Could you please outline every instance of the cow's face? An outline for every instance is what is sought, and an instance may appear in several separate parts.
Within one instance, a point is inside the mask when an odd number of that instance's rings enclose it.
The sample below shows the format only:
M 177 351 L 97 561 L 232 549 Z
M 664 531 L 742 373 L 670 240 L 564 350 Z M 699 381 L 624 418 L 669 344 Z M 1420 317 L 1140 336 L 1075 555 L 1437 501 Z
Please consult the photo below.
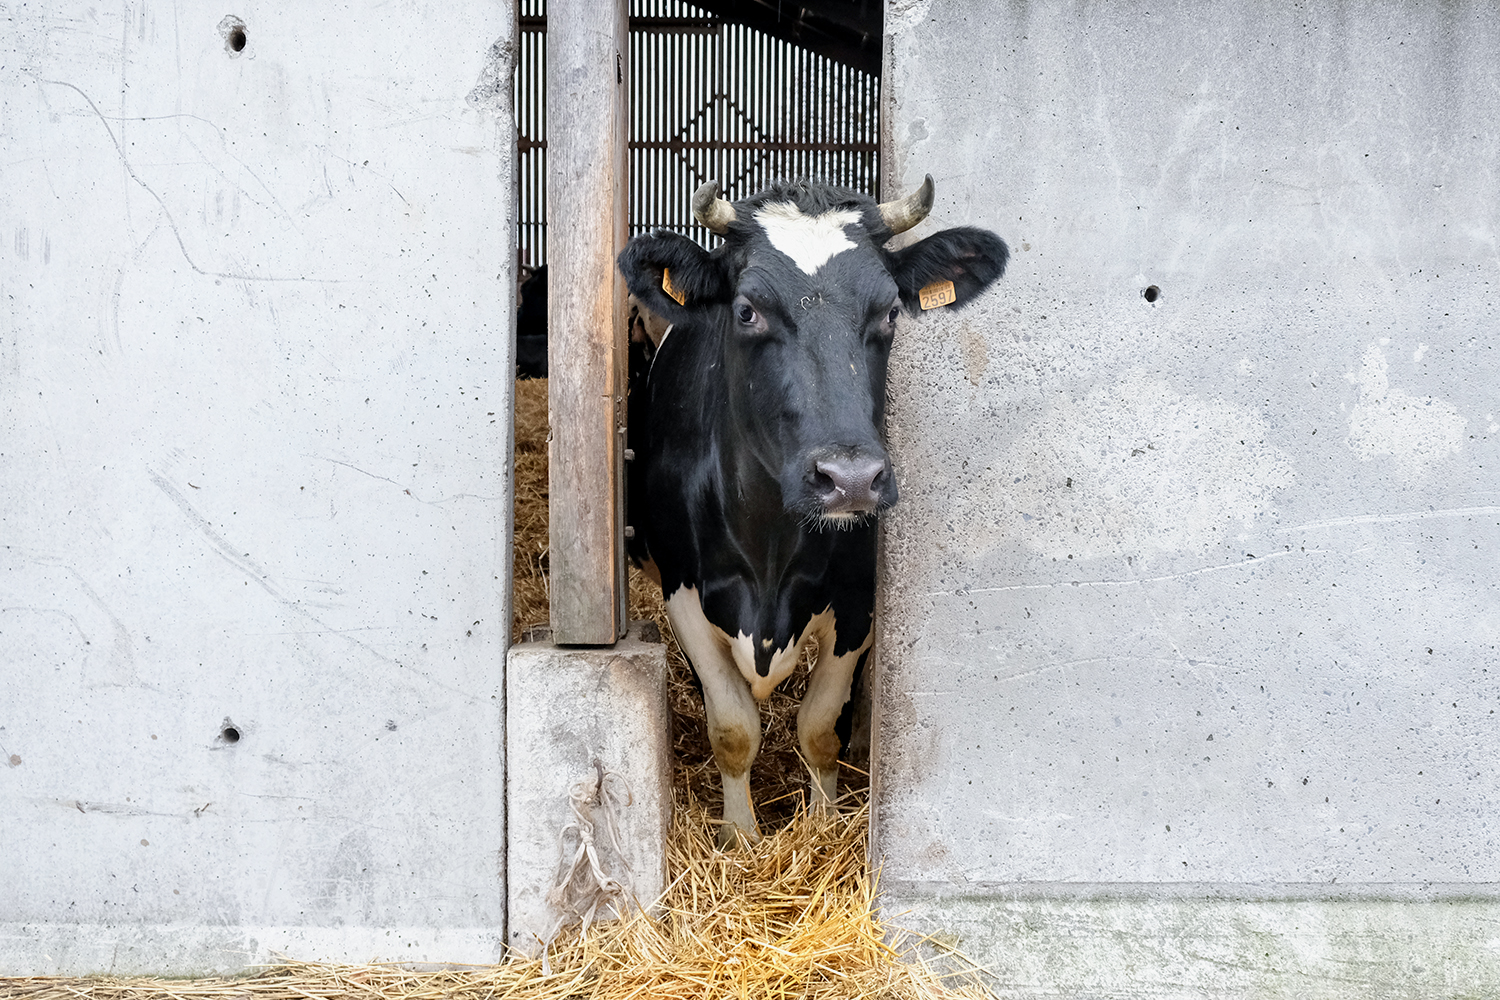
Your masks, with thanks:
M 846 525 L 895 503 L 897 491 L 883 439 L 886 367 L 900 302 L 898 289 L 865 232 L 858 211 L 836 208 L 820 213 L 803 213 L 793 201 L 777 201 L 755 207 L 739 255 L 744 264 L 731 271 L 732 292 L 722 317 L 724 365 L 735 428 L 742 428 L 745 448 L 778 480 L 784 506 L 809 520 Z
M 784 185 L 730 207 L 723 201 L 725 244 L 711 254 L 686 238 L 663 232 L 634 239 L 619 260 L 632 293 L 674 324 L 674 335 L 714 338 L 723 381 L 737 461 L 749 461 L 778 483 L 784 508 L 820 527 L 850 525 L 895 503 L 898 494 L 883 435 L 887 362 L 898 315 L 931 280 L 952 280 L 964 302 L 1001 274 L 1008 251 L 997 237 L 977 229 L 947 230 L 898 252 L 880 248 L 892 234 L 875 202 L 867 197 L 820 185 Z

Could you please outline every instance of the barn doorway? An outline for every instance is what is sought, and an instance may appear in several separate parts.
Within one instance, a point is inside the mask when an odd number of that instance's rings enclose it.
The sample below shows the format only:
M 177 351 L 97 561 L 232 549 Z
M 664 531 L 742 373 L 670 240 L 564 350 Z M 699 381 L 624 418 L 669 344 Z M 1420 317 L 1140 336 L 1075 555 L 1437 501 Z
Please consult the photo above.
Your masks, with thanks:
M 749 196 L 775 180 L 815 176 L 879 198 L 879 71 L 883 10 L 880 0 L 810 0 L 782 12 L 780 0 L 615 0 L 607 6 L 552 0 L 550 53 L 546 0 L 519 0 L 515 89 L 517 121 L 517 237 L 522 284 L 516 343 L 519 362 L 537 354 L 545 364 L 528 374 L 549 375 L 549 507 L 546 585 L 554 639 L 565 644 L 609 644 L 621 635 L 628 620 L 625 495 L 628 312 L 613 258 L 631 236 L 665 228 L 710 247 L 710 234 L 691 217 L 691 195 L 704 182 L 717 182 L 728 199 Z M 547 82 L 568 92 L 548 110 Z M 548 173 L 569 179 L 568 185 L 549 188 Z
M 706 180 L 719 182 L 727 199 L 749 196 L 776 180 L 811 175 L 880 198 L 880 59 L 882 3 L 834 0 L 802 4 L 796 20 L 777 18 L 775 2 L 685 4 L 676 0 L 629 0 L 627 32 L 622 9 L 614 8 L 611 36 L 630 65 L 620 105 L 629 106 L 617 134 L 624 171 L 611 165 L 605 176 L 628 179 L 595 188 L 619 192 L 612 239 L 662 228 L 685 235 L 708 247 L 718 242 L 691 218 L 691 193 Z M 549 386 L 517 383 L 517 518 L 536 527 L 528 542 L 517 533 L 514 585 L 518 624 L 565 647 L 609 645 L 616 633 L 597 623 L 609 611 L 609 600 L 592 601 L 588 614 L 574 613 L 582 601 L 558 600 L 558 593 L 602 593 L 612 573 L 603 551 L 615 548 L 623 574 L 623 516 L 612 540 L 601 530 L 587 547 L 557 536 L 558 525 L 581 537 L 580 525 L 608 521 L 624 465 L 607 450 L 624 426 L 600 417 L 600 386 L 620 375 L 599 362 L 613 351 L 616 365 L 624 357 L 623 340 L 610 348 L 608 325 L 594 315 L 575 323 L 554 307 L 552 336 L 576 338 L 554 355 L 578 360 L 552 370 Z M 517 234 L 521 264 L 534 269 L 551 263 L 554 306 L 562 288 L 605 288 L 614 264 L 607 237 L 585 243 L 559 210 L 551 240 L 548 233 L 547 15 L 542 0 L 520 0 L 516 82 L 518 173 Z M 805 777 L 796 746 L 794 715 L 806 673 L 784 683 L 763 716 L 766 732 L 780 734 L 761 746 L 762 778 L 781 775 L 767 818 L 790 814 Z M 566 61 L 579 34 L 580 10 L 554 1 L 553 80 L 602 66 L 599 50 L 575 64 Z M 577 176 L 579 127 L 561 128 L 565 114 L 578 123 L 577 109 L 558 101 L 553 118 L 552 170 L 566 177 Z M 699 700 L 696 719 L 673 724 L 694 760 L 711 759 Z M 691 692 L 691 673 L 684 660 L 673 663 L 674 683 Z M 561 274 L 587 257 L 587 280 Z M 528 615 L 522 592 L 530 582 L 536 598 Z M 554 209 L 567 201 L 559 187 L 551 192 Z M 540 509 L 522 509 L 527 495 L 542 500 Z M 616 81 L 595 79 L 592 85 L 605 91 Z M 594 39 L 593 21 L 586 21 L 583 37 Z M 534 432 L 527 448 L 521 439 L 526 426 Z M 534 487 L 521 483 L 529 467 Z

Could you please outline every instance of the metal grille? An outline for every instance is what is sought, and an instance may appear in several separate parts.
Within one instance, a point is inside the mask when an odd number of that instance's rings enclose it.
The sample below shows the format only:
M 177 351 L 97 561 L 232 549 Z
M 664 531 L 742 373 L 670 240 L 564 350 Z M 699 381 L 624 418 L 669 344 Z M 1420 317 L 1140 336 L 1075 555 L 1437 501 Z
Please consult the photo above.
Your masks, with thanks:
M 545 0 L 518 0 L 519 23 L 515 99 L 518 134 L 517 157 L 518 194 L 518 230 L 519 264 L 535 269 L 546 263 L 546 226 L 545 217 L 546 195 Z
M 629 218 L 631 235 L 660 228 L 682 232 L 708 246 L 709 233 L 691 220 L 691 194 L 703 181 L 718 180 L 730 201 L 752 194 L 779 178 L 816 177 L 878 197 L 878 77 L 676 0 L 632 0 L 630 30 Z M 522 263 L 536 267 L 545 262 L 545 0 L 520 0 L 521 44 L 517 74 L 520 173 L 519 238 Z

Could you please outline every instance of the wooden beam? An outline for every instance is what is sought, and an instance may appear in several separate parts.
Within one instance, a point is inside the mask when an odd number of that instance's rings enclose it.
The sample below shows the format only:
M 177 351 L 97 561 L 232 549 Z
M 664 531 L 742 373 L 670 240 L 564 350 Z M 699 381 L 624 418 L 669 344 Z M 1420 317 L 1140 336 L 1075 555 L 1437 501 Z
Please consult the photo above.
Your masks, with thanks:
M 550 615 L 556 643 L 599 645 L 614 643 L 625 631 L 627 593 L 623 544 L 623 463 L 626 378 L 625 291 L 614 262 L 627 237 L 627 104 L 628 10 L 625 0 L 549 0 L 547 42 L 549 335 L 550 473 Z

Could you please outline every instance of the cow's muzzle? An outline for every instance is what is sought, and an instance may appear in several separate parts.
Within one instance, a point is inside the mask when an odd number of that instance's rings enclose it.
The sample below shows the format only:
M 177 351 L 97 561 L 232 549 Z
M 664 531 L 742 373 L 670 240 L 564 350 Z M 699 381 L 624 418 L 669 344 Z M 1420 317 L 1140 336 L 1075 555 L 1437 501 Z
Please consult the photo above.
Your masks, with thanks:
M 836 452 L 823 453 L 813 458 L 809 484 L 813 494 L 821 505 L 823 516 L 857 515 L 873 513 L 896 503 L 897 493 L 893 472 L 885 455 L 876 456 L 865 452 Z

